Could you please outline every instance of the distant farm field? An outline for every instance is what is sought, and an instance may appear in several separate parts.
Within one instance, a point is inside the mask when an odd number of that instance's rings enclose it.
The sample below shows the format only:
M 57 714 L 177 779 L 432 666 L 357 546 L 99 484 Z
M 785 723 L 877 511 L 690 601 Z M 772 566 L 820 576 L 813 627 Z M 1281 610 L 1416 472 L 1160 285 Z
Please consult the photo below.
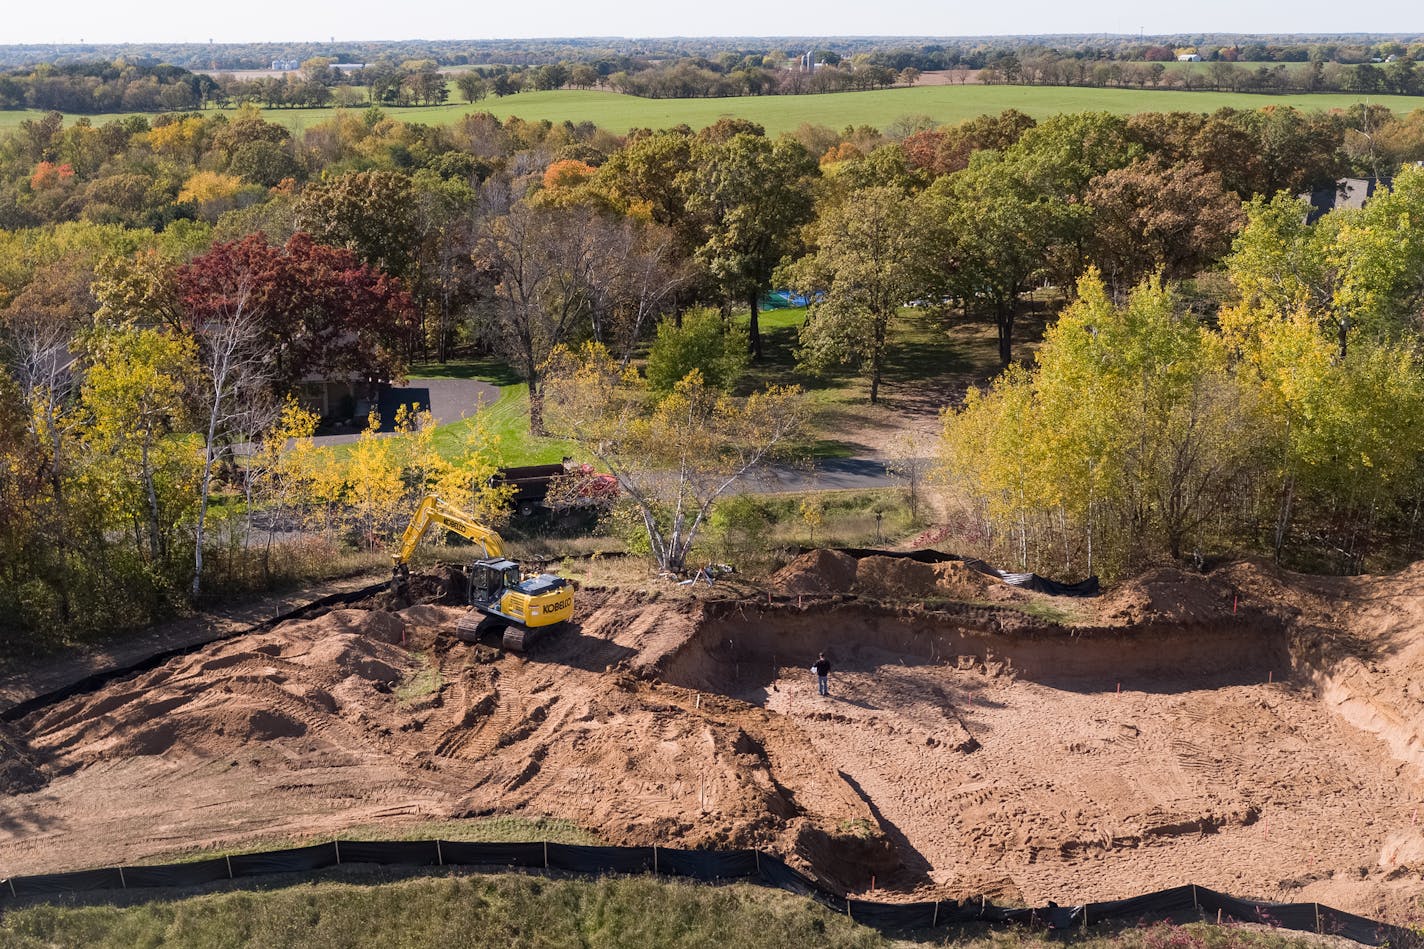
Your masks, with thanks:
M 387 114 L 411 122 L 447 124 L 472 111 L 489 111 L 502 118 L 514 115 L 530 120 L 589 122 L 619 134 L 636 127 L 662 128 L 684 123 L 697 129 L 729 116 L 755 120 L 773 134 L 792 130 L 804 122 L 839 128 L 849 125 L 870 125 L 881 129 L 902 117 L 924 115 L 944 124 L 1013 107 L 1039 118 L 1055 114 L 1085 111 L 1104 111 L 1122 114 L 1156 111 L 1210 112 L 1222 107 L 1257 108 L 1272 105 L 1324 110 L 1342 109 L 1363 101 L 1386 106 L 1400 113 L 1424 107 L 1424 97 L 1382 96 L 1365 97 L 1349 94 L 1283 95 L 996 85 L 947 85 L 817 95 L 687 99 L 645 99 L 599 91 L 566 90 L 522 93 L 500 99 L 490 98 L 472 106 L 462 103 L 441 106 L 386 109 Z M 330 119 L 332 109 L 279 109 L 266 111 L 267 118 L 297 130 Z M 12 128 L 39 112 L 0 112 L 0 129 Z M 100 114 L 91 118 L 99 124 L 117 116 Z

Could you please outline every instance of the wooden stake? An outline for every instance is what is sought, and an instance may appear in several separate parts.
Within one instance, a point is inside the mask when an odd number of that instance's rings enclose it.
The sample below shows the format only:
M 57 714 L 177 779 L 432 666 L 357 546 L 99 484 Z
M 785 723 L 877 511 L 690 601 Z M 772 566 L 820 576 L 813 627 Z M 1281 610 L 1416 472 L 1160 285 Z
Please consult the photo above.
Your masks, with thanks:
M 14 885 L 13 878 L 7 880 L 13 899 L 18 897 L 17 896 Z
M 230 880 L 234 878 L 233 872 L 232 870 L 230 856 L 225 855 L 225 859 Z
M 334 842 L 335 846 L 336 861 L 338 865 L 341 863 L 341 859 L 340 850 L 339 840 Z
M 547 840 L 543 840 L 543 849 L 545 866 L 546 870 L 549 866 L 548 853 L 548 844 Z
M 1218 907 L 1216 923 L 1219 927 L 1222 922 L 1222 910 Z
M 121 865 L 118 870 L 121 882 L 121 888 L 126 890 L 126 881 L 123 868 Z
M 438 865 L 443 866 L 443 850 L 441 845 L 441 841 L 437 838 L 436 842 L 437 848 L 437 853 Z
M 937 927 L 937 920 L 939 909 L 940 901 L 936 900 L 932 920 L 932 928 Z

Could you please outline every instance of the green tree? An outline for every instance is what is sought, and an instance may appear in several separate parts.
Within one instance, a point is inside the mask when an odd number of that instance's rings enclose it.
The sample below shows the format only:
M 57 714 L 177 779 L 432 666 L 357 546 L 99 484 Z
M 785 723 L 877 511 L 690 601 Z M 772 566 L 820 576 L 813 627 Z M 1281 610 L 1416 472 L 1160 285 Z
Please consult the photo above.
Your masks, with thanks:
M 728 300 L 739 301 L 749 307 L 749 346 L 754 359 L 762 354 L 757 301 L 769 288 L 776 265 L 796 246 L 799 227 L 812 216 L 810 181 L 818 172 L 816 162 L 799 143 L 786 139 L 770 142 L 765 137 L 741 131 L 724 140 L 694 140 L 689 168 L 675 179 L 686 198 L 687 210 L 697 219 L 705 237 L 695 255 Z
M 896 187 L 880 186 L 854 192 L 845 201 L 824 210 L 811 232 L 815 251 L 781 271 L 782 278 L 794 289 L 807 295 L 823 293 L 823 298 L 812 306 L 800 333 L 800 362 L 808 369 L 819 372 L 838 365 L 853 364 L 870 379 L 870 403 L 877 404 L 891 325 L 900 308 L 916 296 L 924 282 L 925 242 L 915 217 L 915 200 Z
M 296 224 L 318 242 L 351 250 L 372 267 L 394 276 L 408 276 L 414 262 L 417 232 L 416 206 L 410 176 L 394 171 L 364 171 L 345 174 L 307 187 L 296 204 Z
M 460 74 L 456 80 L 456 85 L 461 95 L 467 103 L 473 103 L 486 97 L 488 90 L 486 82 L 478 72 L 468 71 Z
M 967 313 L 980 313 L 993 319 L 997 328 L 1000 362 L 1006 368 L 1012 361 L 1013 336 L 1018 299 L 1047 268 L 1049 249 L 1072 228 L 1083 209 L 1036 190 L 995 152 L 979 152 L 967 170 L 938 179 L 924 194 L 920 204 L 921 224 L 929 244 L 930 282 L 941 294 L 957 301 Z

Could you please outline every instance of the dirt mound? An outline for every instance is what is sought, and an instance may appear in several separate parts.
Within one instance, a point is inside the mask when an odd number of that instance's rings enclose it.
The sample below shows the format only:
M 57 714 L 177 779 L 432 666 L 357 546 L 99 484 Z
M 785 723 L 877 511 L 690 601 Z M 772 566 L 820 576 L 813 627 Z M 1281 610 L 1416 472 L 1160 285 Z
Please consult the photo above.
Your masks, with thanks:
M 889 601 L 921 601 L 933 599 L 975 600 L 1016 598 L 1017 592 L 996 579 L 967 567 L 961 560 L 929 565 L 909 558 L 885 556 L 869 556 L 858 559 L 840 550 L 818 549 L 802 554 L 772 577 L 772 587 L 785 594 L 802 595 L 854 594 Z
M 943 598 L 957 600 L 984 600 L 996 595 L 1005 599 L 1013 597 L 1014 591 L 997 579 L 976 571 L 957 561 L 931 565 L 904 558 L 871 556 L 860 560 L 853 589 L 855 593 L 879 599 L 898 600 L 919 600 Z
M 409 652 L 398 645 L 406 624 L 389 613 L 339 609 L 308 623 L 290 623 L 264 634 L 213 645 L 132 679 L 51 707 L 35 717 L 34 724 L 49 746 L 82 746 L 96 759 L 165 755 L 230 757 L 248 743 L 300 737 L 321 729 L 321 721 L 344 712 L 356 718 L 410 674 L 416 664 Z
M 817 549 L 800 555 L 771 578 L 773 588 L 787 594 L 797 595 L 801 594 L 812 595 L 847 593 L 855 583 L 857 572 L 857 562 L 855 558 L 840 551 L 825 549 Z
M 1239 611 L 1239 590 L 1227 575 L 1205 575 L 1170 566 L 1152 568 L 1140 576 L 1118 585 L 1095 603 L 1096 621 L 1103 625 L 1123 626 L 1162 623 L 1190 623 L 1213 622 Z
M 176 846 L 231 841 L 252 835 L 301 835 L 396 818 L 445 818 L 484 813 L 554 814 L 595 829 L 610 842 L 678 846 L 763 846 L 795 855 L 797 840 L 834 838 L 841 823 L 872 826 L 873 813 L 854 793 L 838 792 L 811 816 L 776 777 L 784 770 L 834 784 L 836 776 L 806 751 L 800 734 L 739 703 L 703 702 L 696 694 L 623 675 L 619 670 L 676 649 L 700 625 L 703 606 L 687 599 L 585 589 L 578 594 L 582 622 L 552 634 L 530 655 L 492 660 L 493 650 L 456 641 L 450 627 L 464 610 L 424 603 L 392 614 L 378 609 L 346 609 L 198 650 L 147 672 L 50 707 L 23 722 L 24 737 L 63 777 L 43 798 L 18 792 L 0 804 L 0 861 L 16 872 L 125 860 Z M 837 885 L 863 887 L 866 873 L 830 862 L 822 878 Z M 55 828 L 43 841 L 11 830 L 41 819 Z M 863 849 L 893 855 L 882 836 L 873 833 Z

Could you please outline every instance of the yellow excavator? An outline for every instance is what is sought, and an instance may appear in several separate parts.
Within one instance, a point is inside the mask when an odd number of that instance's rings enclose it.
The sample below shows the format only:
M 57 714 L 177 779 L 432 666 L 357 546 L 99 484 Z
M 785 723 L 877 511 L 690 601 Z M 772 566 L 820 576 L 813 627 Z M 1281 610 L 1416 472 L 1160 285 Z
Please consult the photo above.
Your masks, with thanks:
M 468 601 L 473 610 L 456 623 L 456 635 L 464 641 L 476 641 L 493 627 L 504 626 L 503 646 L 514 651 L 524 651 L 542 633 L 568 620 L 573 614 L 573 585 L 569 580 L 547 573 L 524 577 L 518 563 L 504 557 L 503 542 L 498 533 L 433 494 L 422 499 L 404 532 L 397 552 L 393 556 L 392 594 L 400 601 L 408 600 L 409 560 L 431 526 L 435 524 L 480 546 L 485 555 L 462 569 L 468 581 Z

